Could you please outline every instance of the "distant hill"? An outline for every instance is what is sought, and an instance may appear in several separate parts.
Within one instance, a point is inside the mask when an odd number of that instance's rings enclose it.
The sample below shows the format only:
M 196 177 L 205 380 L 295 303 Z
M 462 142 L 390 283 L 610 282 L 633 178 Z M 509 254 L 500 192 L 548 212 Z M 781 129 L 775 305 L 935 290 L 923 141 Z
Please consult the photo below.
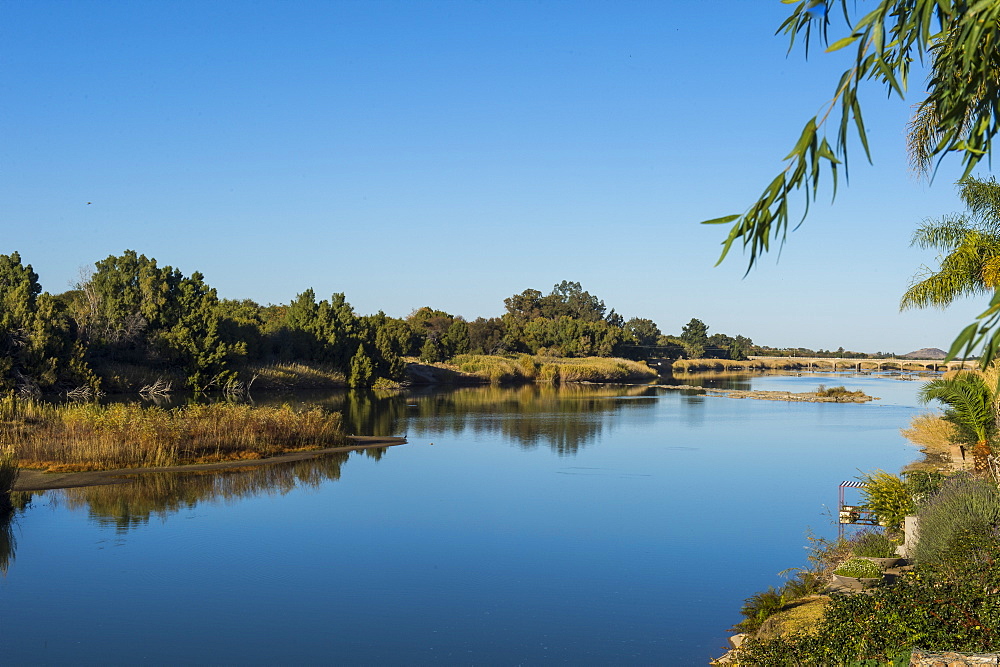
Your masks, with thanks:
M 948 355 L 945 351 L 938 348 L 924 348 L 902 355 L 902 358 L 919 359 L 943 359 Z

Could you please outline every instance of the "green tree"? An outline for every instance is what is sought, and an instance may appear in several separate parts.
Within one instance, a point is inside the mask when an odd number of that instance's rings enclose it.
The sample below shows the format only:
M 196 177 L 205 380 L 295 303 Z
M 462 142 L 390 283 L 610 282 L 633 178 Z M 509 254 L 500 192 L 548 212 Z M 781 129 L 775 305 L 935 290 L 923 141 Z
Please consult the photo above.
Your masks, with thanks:
M 634 317 L 627 321 L 624 326 L 625 330 L 635 338 L 638 345 L 649 346 L 656 345 L 658 338 L 663 334 L 655 322 L 649 319 Z
M 467 354 L 471 348 L 471 344 L 468 325 L 463 319 L 456 319 L 449 327 L 444 336 L 442 342 L 447 351 L 448 357 L 450 358 L 460 354 Z
M 419 357 L 420 361 L 427 363 L 433 363 L 443 361 L 445 356 L 442 346 L 435 336 L 428 336 L 421 348 Z
M 84 333 L 91 344 L 91 350 L 109 357 L 117 357 L 126 353 L 147 364 L 168 363 L 179 364 L 184 370 L 189 386 L 202 391 L 214 380 L 223 381 L 234 376 L 228 367 L 230 361 L 244 353 L 246 346 L 239 341 L 226 339 L 216 291 L 205 283 L 203 275 L 197 272 L 188 277 L 170 266 L 158 267 L 156 260 L 127 249 L 121 256 L 111 256 L 94 264 L 96 271 L 78 286 L 86 307 L 83 325 Z
M 503 350 L 503 343 L 505 332 L 504 321 L 500 318 L 485 318 L 479 317 L 468 323 L 471 352 L 479 354 L 496 354 Z
M 351 358 L 348 378 L 348 382 L 351 387 L 359 387 L 370 386 L 374 379 L 374 365 L 370 357 L 366 353 L 363 345 L 359 345 L 355 353 Z
M 222 318 L 216 291 L 205 283 L 202 274 L 195 272 L 189 277 L 180 279 L 171 297 L 173 312 L 161 331 L 157 331 L 156 342 L 185 367 L 188 386 L 197 391 L 203 391 L 213 384 L 224 386 L 227 382 L 236 378 L 236 373 L 229 368 L 231 361 L 245 353 L 247 344 L 226 339 L 221 328 Z
M 77 341 L 72 319 L 68 315 L 64 302 L 42 291 L 37 275 L 30 265 L 23 265 L 18 252 L 0 256 L 0 391 L 17 391 L 28 394 L 48 391 L 86 387 L 97 390 L 99 382 L 85 361 L 83 345 Z
M 708 326 L 696 318 L 692 318 L 682 329 L 680 338 L 687 354 L 689 358 L 702 358 L 705 352 L 705 349 L 708 344 Z
M 792 12 L 779 29 L 789 36 L 791 45 L 804 40 L 807 54 L 810 42 L 817 38 L 825 40 L 833 17 L 842 16 L 846 29 L 842 38 L 834 41 L 827 51 L 854 48 L 853 62 L 840 78 L 827 108 L 806 122 L 781 171 L 745 211 L 705 222 L 732 225 L 723 246 L 722 259 L 736 243 L 748 251 L 750 268 L 773 242 L 783 242 L 794 214 L 793 196 L 801 193 L 806 217 L 809 205 L 819 194 L 821 182 L 829 180 L 835 197 L 838 173 L 847 173 L 848 144 L 855 135 L 871 160 L 859 96 L 863 82 L 869 82 L 904 100 L 911 66 L 916 62 L 931 62 L 931 75 L 911 127 L 910 141 L 918 168 L 950 154 L 958 155 L 964 168 L 961 178 L 967 178 L 982 159 L 991 157 L 993 139 L 1000 126 L 1000 2 L 959 0 L 880 0 L 868 6 L 868 12 L 856 19 L 851 16 L 852 3 L 845 0 L 796 0 Z M 952 354 L 982 346 L 983 360 L 991 360 L 1000 348 L 1000 292 L 995 291 L 989 308 L 960 334 L 951 349 Z M 828 127 L 835 128 L 836 138 L 827 139 Z M 840 11 L 827 11 L 829 4 L 837 5 Z
M 988 374 L 972 371 L 960 371 L 953 377 L 936 379 L 928 382 L 921 389 L 918 395 L 919 400 L 924 403 L 937 400 L 946 405 L 945 419 L 957 425 L 962 433 L 973 445 L 974 466 L 977 472 L 984 472 L 987 468 L 987 457 L 991 452 L 990 441 L 996 433 L 996 408 L 998 400 L 998 374 L 994 372 Z
M 960 183 L 960 196 L 969 212 L 947 216 L 935 221 L 925 221 L 914 233 L 911 244 L 922 249 L 934 249 L 942 252 L 937 270 L 925 268 L 913 280 L 901 300 L 901 308 L 945 307 L 960 297 L 986 294 L 993 291 L 1000 283 L 1000 186 L 993 177 L 986 180 L 970 177 Z

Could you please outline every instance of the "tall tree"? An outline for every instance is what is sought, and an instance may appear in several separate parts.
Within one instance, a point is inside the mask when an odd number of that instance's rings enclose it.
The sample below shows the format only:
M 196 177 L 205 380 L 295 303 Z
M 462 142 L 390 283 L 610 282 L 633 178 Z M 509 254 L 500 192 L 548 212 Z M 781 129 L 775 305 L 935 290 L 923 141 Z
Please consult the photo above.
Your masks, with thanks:
M 635 317 L 628 320 L 625 324 L 625 329 L 635 337 L 638 345 L 649 346 L 656 345 L 658 338 L 663 334 L 655 322 L 649 319 Z
M 708 345 L 708 326 L 696 318 L 692 318 L 682 329 L 681 337 L 682 343 L 689 358 L 700 358 L 704 356 L 706 346 Z
M 77 342 L 72 320 L 68 315 L 64 303 L 51 295 L 43 292 L 37 276 L 31 266 L 22 263 L 19 253 L 15 252 L 9 255 L 0 255 L 0 391 L 17 391 L 29 394 L 53 390 L 81 387 L 98 388 L 98 381 L 84 360 L 83 346 Z

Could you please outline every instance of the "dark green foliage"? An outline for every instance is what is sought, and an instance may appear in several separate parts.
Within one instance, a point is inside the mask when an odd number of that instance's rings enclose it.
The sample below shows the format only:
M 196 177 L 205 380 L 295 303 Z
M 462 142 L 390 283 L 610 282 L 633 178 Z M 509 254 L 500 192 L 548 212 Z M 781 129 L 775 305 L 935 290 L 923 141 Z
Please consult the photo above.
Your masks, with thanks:
M 421 348 L 419 357 L 421 362 L 432 363 L 443 361 L 445 357 L 442 345 L 436 338 L 428 337 Z
M 746 360 L 748 354 L 753 347 L 753 343 L 751 339 L 741 336 L 732 337 L 722 333 L 716 333 L 708 337 L 707 345 L 716 348 L 725 352 L 727 358 L 734 360 Z
M 649 319 L 635 317 L 627 321 L 624 328 L 635 338 L 636 344 L 646 346 L 656 345 L 659 338 L 662 334 L 656 323 Z
M 993 407 L 997 392 L 997 387 L 989 385 L 982 374 L 969 371 L 961 371 L 952 377 L 931 380 L 922 386 L 918 395 L 919 400 L 924 403 L 936 400 L 946 405 L 945 419 L 957 425 L 968 443 L 985 442 L 996 432 L 996 423 Z
M 583 289 L 579 282 L 563 281 L 554 286 L 549 295 L 543 297 L 540 291 L 530 289 L 506 299 L 504 303 L 508 314 L 518 320 L 529 321 L 539 318 L 553 318 L 566 317 L 590 322 L 594 322 L 605 319 L 606 307 L 603 301 Z M 617 326 L 622 326 L 618 321 Z M 621 319 L 616 316 L 615 320 Z
M 708 327 L 702 321 L 692 318 L 683 328 L 680 338 L 684 347 L 688 358 L 703 358 L 706 346 L 708 345 Z
M 1000 644 L 1000 555 L 1000 493 L 992 483 L 960 473 L 946 481 L 938 493 L 927 498 L 921 507 L 916 569 L 891 586 L 878 586 L 867 595 L 833 595 L 815 635 L 801 635 L 765 641 L 750 640 L 740 649 L 740 664 L 757 665 L 797 664 L 811 665 L 844 664 L 865 660 L 888 662 L 917 646 L 934 651 L 994 652 Z
M 804 664 L 808 665 L 845 664 L 860 660 L 891 660 L 916 646 L 931 650 L 986 651 L 995 650 L 1000 640 L 1000 597 L 990 592 L 1000 586 L 1000 571 L 994 565 L 981 575 L 987 582 L 950 581 L 925 570 L 903 577 L 895 585 L 877 587 L 868 595 L 833 595 L 816 635 L 801 635 L 766 641 L 749 640 L 740 651 L 740 664 L 763 665 Z
M 16 390 L 27 393 L 35 393 L 48 390 L 71 389 L 82 386 L 97 389 L 98 382 L 83 358 L 83 347 L 76 342 L 75 327 L 64 302 L 43 291 L 31 266 L 22 264 L 19 253 L 9 255 L 0 255 L 0 392 Z
M 470 344 L 470 351 L 474 354 L 492 355 L 501 353 L 505 349 L 503 344 L 505 332 L 504 324 L 502 318 L 484 318 L 480 317 L 468 323 L 468 328 Z
M 610 325 L 602 320 L 590 321 L 563 316 L 555 319 L 540 318 L 524 323 L 522 327 L 522 344 L 529 353 L 565 357 L 600 356 L 606 357 L 614 356 L 617 347 L 628 339 L 624 330 Z
M 147 363 L 182 367 L 191 388 L 202 391 L 214 382 L 222 384 L 235 376 L 229 367 L 231 361 L 245 352 L 246 346 L 242 341 L 227 338 L 227 330 L 223 325 L 216 291 L 205 283 L 203 275 L 195 271 L 189 278 L 170 266 L 159 267 L 155 261 L 128 249 L 122 256 L 111 256 L 95 264 L 96 270 L 91 277 L 80 285 L 79 308 L 83 323 L 82 328 L 94 354 L 116 359 L 128 355 Z
M 374 379 L 374 365 L 372 361 L 365 351 L 363 345 L 360 345 L 351 359 L 348 382 L 351 387 L 363 387 L 370 386 Z
M 471 344 L 468 325 L 464 320 L 456 319 L 449 327 L 443 338 L 442 342 L 447 352 L 448 359 L 460 354 L 466 354 L 470 352 Z

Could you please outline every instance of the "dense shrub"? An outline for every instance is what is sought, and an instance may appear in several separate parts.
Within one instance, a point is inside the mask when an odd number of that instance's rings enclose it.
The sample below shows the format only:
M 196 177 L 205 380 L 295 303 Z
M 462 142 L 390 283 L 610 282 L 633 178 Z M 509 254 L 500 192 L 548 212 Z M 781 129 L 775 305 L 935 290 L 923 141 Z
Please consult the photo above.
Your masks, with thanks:
M 915 505 L 912 494 L 902 479 L 896 476 L 881 470 L 862 474 L 860 478 L 865 485 L 862 491 L 865 506 L 875 513 L 880 524 L 892 530 L 897 530 L 901 528 L 905 516 L 913 514 Z
M 992 534 L 1000 525 L 1000 493 L 994 483 L 966 474 L 958 474 L 948 479 L 938 492 L 927 498 L 920 509 L 919 537 L 915 550 L 915 558 L 919 563 L 934 564 L 947 560 L 957 544 L 956 535 L 979 535 Z

